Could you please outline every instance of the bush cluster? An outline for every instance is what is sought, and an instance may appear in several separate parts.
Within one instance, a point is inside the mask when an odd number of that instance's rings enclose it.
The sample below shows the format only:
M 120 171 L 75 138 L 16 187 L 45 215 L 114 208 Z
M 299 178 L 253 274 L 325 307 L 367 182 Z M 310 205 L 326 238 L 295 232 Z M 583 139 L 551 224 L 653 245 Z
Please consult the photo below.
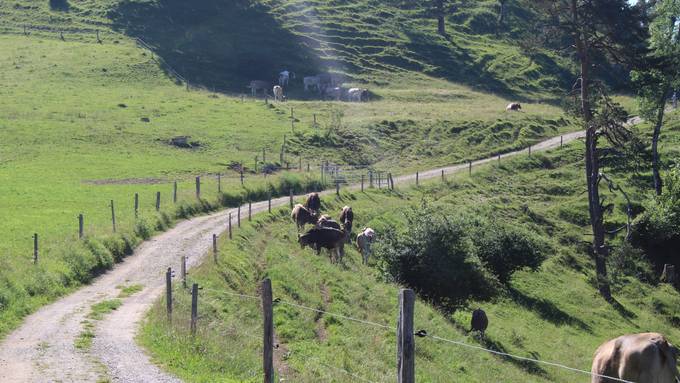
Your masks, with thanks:
M 525 268 L 536 270 L 545 258 L 547 244 L 543 243 L 538 236 L 520 227 L 482 218 L 473 218 L 453 212 L 449 213 L 426 207 L 407 211 L 407 225 L 402 230 L 392 226 L 381 236 L 376 248 L 379 269 L 385 278 L 411 287 L 424 297 L 439 305 L 453 308 L 462 304 L 470 298 L 486 299 L 492 296 L 509 281 L 515 271 Z

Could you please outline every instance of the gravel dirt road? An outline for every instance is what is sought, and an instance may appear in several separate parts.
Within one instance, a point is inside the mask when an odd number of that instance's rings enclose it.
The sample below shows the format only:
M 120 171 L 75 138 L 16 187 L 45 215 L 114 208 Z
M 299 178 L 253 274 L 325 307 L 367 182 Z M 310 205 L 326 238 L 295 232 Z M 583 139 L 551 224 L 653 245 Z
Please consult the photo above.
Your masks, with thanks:
M 0 382 L 94 382 L 101 381 L 124 382 L 179 382 L 180 380 L 162 371 L 152 363 L 146 353 L 135 343 L 134 338 L 139 324 L 148 308 L 164 291 L 164 273 L 168 267 L 178 268 L 181 255 L 188 256 L 188 267 L 198 264 L 210 249 L 212 234 L 221 234 L 226 230 L 229 212 L 236 218 L 236 208 L 208 215 L 180 222 L 173 228 L 144 243 L 129 257 L 89 285 L 39 310 L 26 318 L 23 324 L 0 343 Z M 75 341 L 84 329 L 83 324 L 92 304 L 117 297 L 120 291 L 116 286 L 142 284 L 143 290 L 123 300 L 123 305 L 96 323 L 93 345 L 89 350 L 81 350 L 75 347 Z M 468 170 L 468 163 L 425 171 L 418 174 L 421 180 L 440 177 L 443 169 L 446 175 Z M 560 146 L 560 136 L 532 146 L 532 151 L 541 151 Z M 414 183 L 416 176 L 412 174 L 393 178 L 395 183 Z M 563 136 L 564 143 L 583 137 L 585 132 L 574 132 Z M 267 201 L 252 204 L 253 213 L 267 211 Z M 272 207 L 282 206 L 288 204 L 288 196 L 272 200 Z M 527 149 L 505 154 L 501 158 L 506 158 L 526 153 Z M 498 159 L 494 157 L 473 162 L 473 167 Z M 359 185 L 352 185 L 351 189 L 358 189 Z M 247 207 L 241 211 L 247 213 Z

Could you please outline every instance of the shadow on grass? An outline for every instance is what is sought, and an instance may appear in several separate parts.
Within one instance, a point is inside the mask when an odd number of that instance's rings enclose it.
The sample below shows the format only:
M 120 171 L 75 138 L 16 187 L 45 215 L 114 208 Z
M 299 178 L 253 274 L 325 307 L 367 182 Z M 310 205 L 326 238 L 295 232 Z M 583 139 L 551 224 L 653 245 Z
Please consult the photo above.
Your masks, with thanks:
M 589 325 L 577 318 L 567 313 L 556 306 L 550 301 L 540 298 L 531 297 L 520 291 L 514 288 L 510 288 L 509 292 L 514 302 L 523 307 L 538 314 L 543 319 L 557 325 L 567 325 L 578 328 L 589 333 L 593 333 Z

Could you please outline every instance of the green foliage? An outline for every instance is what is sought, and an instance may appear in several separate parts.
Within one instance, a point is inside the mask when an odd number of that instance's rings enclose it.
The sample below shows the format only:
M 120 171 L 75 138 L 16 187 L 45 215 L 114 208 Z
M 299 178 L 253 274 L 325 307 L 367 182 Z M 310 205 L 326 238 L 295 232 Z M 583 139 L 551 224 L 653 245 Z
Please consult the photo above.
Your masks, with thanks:
M 649 261 L 645 256 L 644 252 L 630 244 L 629 242 L 623 241 L 620 246 L 616 247 L 611 253 L 608 258 L 608 262 L 611 280 L 615 283 L 624 283 L 624 277 L 632 277 L 644 282 L 652 282 L 656 280 Z

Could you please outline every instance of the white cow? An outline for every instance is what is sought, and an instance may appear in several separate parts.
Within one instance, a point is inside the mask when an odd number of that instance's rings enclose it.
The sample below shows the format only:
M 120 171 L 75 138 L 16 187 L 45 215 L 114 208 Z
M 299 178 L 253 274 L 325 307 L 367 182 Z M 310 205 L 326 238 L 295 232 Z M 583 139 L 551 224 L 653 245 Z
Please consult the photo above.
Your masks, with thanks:
M 368 264 L 368 259 L 370 255 L 371 251 L 371 245 L 375 238 L 375 231 L 370 228 L 365 228 L 357 237 L 357 247 L 362 256 L 363 260 L 363 264 Z
M 281 86 L 277 85 L 276 84 L 273 88 L 273 93 L 275 101 L 284 101 L 283 89 Z
M 321 92 L 321 81 L 319 77 L 317 76 L 308 76 L 303 78 L 304 90 L 305 92 L 310 91 L 311 88 L 315 88 L 317 92 Z
M 367 89 L 355 88 L 350 88 L 348 92 L 348 100 L 351 101 L 358 102 L 367 101 L 368 95 L 368 91 Z

